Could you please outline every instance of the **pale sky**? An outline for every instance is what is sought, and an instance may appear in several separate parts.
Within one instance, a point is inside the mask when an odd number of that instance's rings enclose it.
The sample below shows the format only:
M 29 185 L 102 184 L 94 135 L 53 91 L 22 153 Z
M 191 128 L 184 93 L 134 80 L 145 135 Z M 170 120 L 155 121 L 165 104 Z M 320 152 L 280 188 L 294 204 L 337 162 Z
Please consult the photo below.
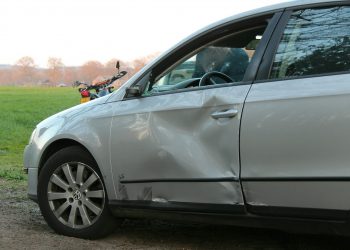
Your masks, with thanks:
M 285 1 L 285 0 L 159 0 L 19 0 L 0 0 L 0 32 L 1 36 L 0 49 L 0 64 L 13 64 L 20 58 L 24 56 L 31 56 L 39 67 L 46 67 L 48 57 L 60 57 L 66 66 L 81 65 L 89 60 L 97 60 L 104 63 L 113 58 L 125 60 L 131 60 L 157 52 L 161 52 L 167 49 L 188 35 L 211 23 L 240 12 Z

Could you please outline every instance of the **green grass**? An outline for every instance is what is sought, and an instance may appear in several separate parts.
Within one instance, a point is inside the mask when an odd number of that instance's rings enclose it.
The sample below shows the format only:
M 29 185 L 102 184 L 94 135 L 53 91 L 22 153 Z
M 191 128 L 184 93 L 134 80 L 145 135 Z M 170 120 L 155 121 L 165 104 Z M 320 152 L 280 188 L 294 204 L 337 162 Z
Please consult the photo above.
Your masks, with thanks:
M 4 178 L 8 180 L 25 180 L 26 177 L 22 170 L 23 166 L 23 151 L 25 146 L 28 142 L 30 136 L 37 123 L 49 116 L 72 106 L 79 104 L 80 96 L 77 90 L 72 88 L 50 88 L 28 87 L 0 87 L 0 178 Z

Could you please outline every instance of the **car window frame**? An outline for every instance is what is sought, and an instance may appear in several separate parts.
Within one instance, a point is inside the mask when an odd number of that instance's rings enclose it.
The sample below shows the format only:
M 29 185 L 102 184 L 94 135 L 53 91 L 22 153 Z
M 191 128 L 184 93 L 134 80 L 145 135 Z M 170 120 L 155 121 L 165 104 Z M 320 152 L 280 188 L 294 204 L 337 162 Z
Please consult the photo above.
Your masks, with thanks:
M 336 2 L 331 2 L 312 4 L 300 6 L 295 6 L 286 8 L 277 27 L 272 35 L 270 42 L 266 49 L 254 83 L 259 83 L 279 81 L 286 81 L 290 80 L 312 78 L 317 77 L 337 75 L 346 74 L 350 74 L 350 70 L 348 71 L 332 72 L 306 75 L 302 76 L 295 76 L 280 78 L 269 78 L 271 73 L 274 61 L 278 48 L 286 27 L 288 23 L 293 12 L 301 10 L 310 9 L 325 8 L 329 8 L 343 6 L 350 6 L 350 2 L 338 1 Z
M 261 40 L 250 63 L 249 64 L 245 73 L 244 78 L 241 82 L 237 82 L 225 84 L 211 85 L 192 88 L 187 88 L 161 92 L 155 93 L 145 96 L 129 96 L 125 93 L 123 100 L 146 98 L 162 95 L 166 95 L 191 91 L 198 91 L 208 89 L 252 84 L 258 71 L 259 66 L 275 29 L 278 25 L 283 13 L 283 9 L 280 9 L 262 13 L 257 15 L 249 16 L 220 25 L 204 32 L 190 40 L 181 44 L 170 53 L 163 57 L 152 67 L 142 74 L 142 76 L 134 81 L 130 86 L 130 88 L 146 80 L 150 82 L 155 79 L 154 75 L 158 76 L 190 54 L 194 54 L 206 45 L 218 40 L 217 35 L 221 35 L 221 38 L 234 33 L 234 31 L 238 32 L 249 28 L 253 28 L 254 24 L 256 25 L 265 18 L 269 18 L 271 19 L 264 32 L 264 35 Z M 159 70 L 157 74 L 152 72 L 165 64 L 168 67 L 164 67 L 163 71 Z M 199 43 L 204 43 L 200 46 L 196 45 Z M 172 61 L 174 63 L 168 63 Z M 178 58 L 177 60 L 173 57 Z

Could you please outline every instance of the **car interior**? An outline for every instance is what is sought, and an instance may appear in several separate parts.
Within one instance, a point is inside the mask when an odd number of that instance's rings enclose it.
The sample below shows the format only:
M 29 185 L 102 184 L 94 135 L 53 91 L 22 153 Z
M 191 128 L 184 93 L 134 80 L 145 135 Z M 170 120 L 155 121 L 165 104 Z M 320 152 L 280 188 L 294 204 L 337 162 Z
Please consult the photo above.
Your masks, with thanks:
M 185 57 L 163 74 L 156 78 L 155 82 L 149 86 L 148 91 L 143 95 L 151 95 L 155 93 L 197 87 L 220 84 L 241 82 L 258 45 L 266 26 L 260 26 L 229 35 L 219 39 L 210 44 L 204 46 Z

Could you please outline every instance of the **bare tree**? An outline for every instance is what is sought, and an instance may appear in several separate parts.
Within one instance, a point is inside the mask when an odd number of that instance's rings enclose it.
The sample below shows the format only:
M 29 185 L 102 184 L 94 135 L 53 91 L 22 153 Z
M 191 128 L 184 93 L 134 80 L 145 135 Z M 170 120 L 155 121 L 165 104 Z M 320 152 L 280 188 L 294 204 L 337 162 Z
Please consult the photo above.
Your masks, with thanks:
M 13 69 L 11 68 L 7 68 L 9 69 L 0 69 L 0 85 L 14 85 L 13 76 Z
M 96 61 L 88 61 L 82 66 L 80 71 L 81 71 L 82 80 L 87 81 L 85 82 L 90 82 L 100 75 L 103 75 L 103 71 L 104 67 L 103 66 L 100 62 Z
M 58 83 L 58 82 L 63 80 L 64 78 L 64 74 L 65 68 L 64 70 L 64 65 L 62 62 L 61 58 L 51 57 L 48 60 L 47 67 L 48 65 L 48 78 L 51 83 Z
M 124 61 L 116 59 L 112 59 L 110 60 L 104 65 L 105 67 L 105 75 L 107 76 L 114 75 L 116 71 L 116 64 L 118 60 L 120 63 L 121 70 L 125 70 L 123 68 L 127 67 L 127 65 Z
M 14 80 L 19 83 L 33 83 L 33 81 L 35 78 L 35 69 L 36 65 L 35 64 L 34 59 L 28 56 L 27 56 L 20 58 L 15 64 L 15 75 Z

